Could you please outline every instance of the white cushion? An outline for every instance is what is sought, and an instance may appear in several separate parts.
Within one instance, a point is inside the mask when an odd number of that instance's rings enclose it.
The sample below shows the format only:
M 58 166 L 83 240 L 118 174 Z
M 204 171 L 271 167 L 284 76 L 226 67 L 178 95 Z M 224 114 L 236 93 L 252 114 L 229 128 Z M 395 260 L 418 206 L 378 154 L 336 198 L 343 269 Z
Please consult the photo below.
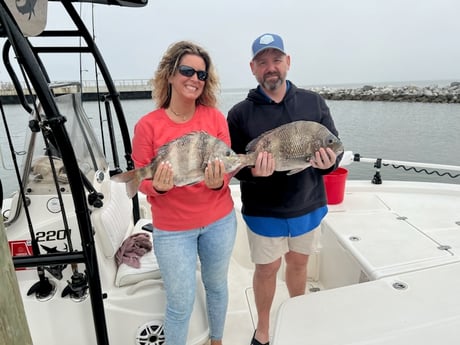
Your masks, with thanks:
M 152 251 L 140 257 L 140 268 L 135 268 L 123 263 L 118 268 L 115 280 L 115 285 L 119 287 L 134 284 L 147 279 L 157 279 L 161 278 L 161 276 L 157 261 L 153 251 Z
M 125 188 L 125 184 L 121 183 L 110 182 L 102 186 L 103 200 L 104 204 L 102 208 L 93 210 L 92 218 L 100 247 L 105 257 L 115 261 L 115 255 L 125 239 L 131 235 L 140 232 L 147 232 L 142 230 L 142 226 L 146 224 L 151 223 L 151 219 L 140 219 L 134 227 L 132 224 L 132 200 L 127 197 Z M 141 268 L 135 268 L 122 263 L 118 268 L 115 275 L 115 285 L 119 287 L 134 284 L 147 279 L 159 279 L 161 275 L 153 249 L 140 258 Z
M 111 190 L 104 192 L 103 207 L 93 211 L 93 218 L 95 222 L 96 230 L 101 241 L 101 247 L 104 255 L 108 258 L 113 258 L 121 245 L 132 225 L 132 201 L 127 197 L 124 183 L 117 183 L 111 182 L 109 185 Z

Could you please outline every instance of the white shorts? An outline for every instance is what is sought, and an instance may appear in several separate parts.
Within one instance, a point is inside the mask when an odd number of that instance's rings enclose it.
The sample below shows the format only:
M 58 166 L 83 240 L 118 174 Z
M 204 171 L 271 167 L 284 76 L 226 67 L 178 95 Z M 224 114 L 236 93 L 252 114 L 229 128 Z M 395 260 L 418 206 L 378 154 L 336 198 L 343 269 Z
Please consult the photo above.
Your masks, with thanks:
M 269 237 L 256 234 L 247 227 L 247 232 L 252 262 L 256 264 L 267 264 L 275 261 L 289 251 L 307 255 L 315 254 L 319 249 L 319 243 L 321 231 L 319 225 L 318 227 L 302 235 L 294 237 Z

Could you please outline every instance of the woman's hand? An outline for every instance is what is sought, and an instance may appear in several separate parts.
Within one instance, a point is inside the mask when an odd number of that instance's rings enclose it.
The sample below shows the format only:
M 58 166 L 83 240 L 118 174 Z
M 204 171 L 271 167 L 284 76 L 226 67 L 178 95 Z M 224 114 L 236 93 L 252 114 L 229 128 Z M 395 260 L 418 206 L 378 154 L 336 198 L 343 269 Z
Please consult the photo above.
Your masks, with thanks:
M 213 162 L 209 161 L 207 166 L 205 169 L 205 179 L 204 181 L 207 187 L 211 189 L 218 189 L 222 187 L 224 182 L 225 168 L 224 163 L 217 158 Z
M 172 165 L 168 162 L 161 162 L 158 167 L 153 177 L 152 184 L 153 188 L 158 192 L 163 193 L 168 191 L 174 187 Z

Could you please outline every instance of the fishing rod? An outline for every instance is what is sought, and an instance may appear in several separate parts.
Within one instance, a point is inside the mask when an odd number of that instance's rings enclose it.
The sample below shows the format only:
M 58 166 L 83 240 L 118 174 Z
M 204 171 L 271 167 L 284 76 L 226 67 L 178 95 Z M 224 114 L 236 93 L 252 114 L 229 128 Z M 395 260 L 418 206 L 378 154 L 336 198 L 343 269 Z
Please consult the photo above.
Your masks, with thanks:
M 59 187 L 59 179 L 54 162 L 51 145 L 49 141 L 53 139 L 51 131 L 43 125 L 42 131 L 47 153 L 48 153 L 49 161 L 55 185 L 56 193 L 59 202 L 68 248 L 68 252 L 73 253 L 74 249 L 71 237 L 71 233 L 67 218 L 66 211 L 61 191 Z M 65 297 L 68 295 L 76 301 L 80 301 L 85 299 L 88 288 L 87 279 L 86 275 L 78 271 L 78 264 L 73 262 L 74 263 L 70 263 L 72 274 L 71 278 L 67 282 L 68 284 L 61 293 L 61 297 Z M 62 279 L 62 272 L 67 266 L 66 264 L 52 265 L 48 268 L 45 267 L 56 279 Z M 31 288 L 28 294 L 33 293 L 33 288 Z
M 32 252 L 34 256 L 40 255 L 40 252 L 37 240 L 33 229 L 31 217 L 27 205 L 27 200 L 22 179 L 19 173 L 19 168 L 12 140 L 2 102 L 0 102 L 0 110 L 4 124 L 11 155 L 18 181 L 22 181 L 19 184 L 19 191 L 23 205 L 24 210 L 31 239 Z M 45 275 L 45 271 L 44 266 L 37 266 L 37 273 L 40 280 L 29 289 L 28 295 L 34 292 L 37 294 L 38 298 L 47 298 L 55 289 L 55 285 L 49 281 L 49 280 Z

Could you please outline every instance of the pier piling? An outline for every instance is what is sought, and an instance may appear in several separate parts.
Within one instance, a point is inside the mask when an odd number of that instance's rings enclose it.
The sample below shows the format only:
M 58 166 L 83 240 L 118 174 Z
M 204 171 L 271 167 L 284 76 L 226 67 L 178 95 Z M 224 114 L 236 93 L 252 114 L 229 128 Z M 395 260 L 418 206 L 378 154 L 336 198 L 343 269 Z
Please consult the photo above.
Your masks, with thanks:
M 0 222 L 0 344 L 17 345 L 32 345 L 32 341 L 28 325 L 22 300 L 20 295 L 18 283 L 11 257 L 4 226 L 3 219 Z

